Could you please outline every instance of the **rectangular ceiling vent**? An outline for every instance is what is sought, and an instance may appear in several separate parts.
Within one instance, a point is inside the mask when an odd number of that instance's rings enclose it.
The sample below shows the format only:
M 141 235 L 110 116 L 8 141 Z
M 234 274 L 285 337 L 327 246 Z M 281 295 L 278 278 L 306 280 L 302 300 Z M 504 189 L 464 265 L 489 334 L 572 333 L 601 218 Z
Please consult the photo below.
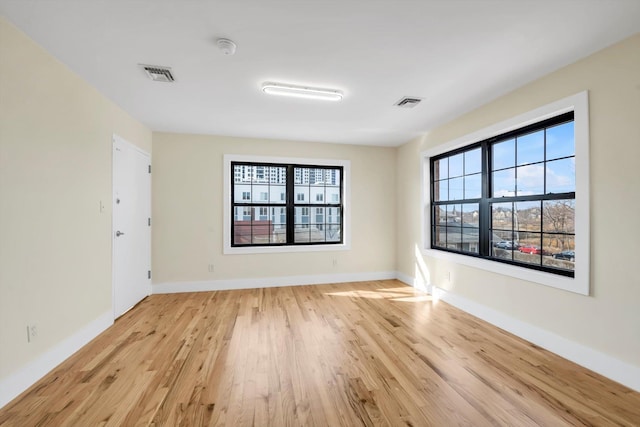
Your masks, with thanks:
M 171 68 L 162 66 L 148 65 L 140 64 L 140 65 L 150 79 L 154 81 L 163 82 L 172 82 L 175 80 L 171 72 Z
M 412 97 L 404 97 L 394 104 L 395 105 L 402 108 L 412 108 L 418 105 L 422 100 L 422 98 Z

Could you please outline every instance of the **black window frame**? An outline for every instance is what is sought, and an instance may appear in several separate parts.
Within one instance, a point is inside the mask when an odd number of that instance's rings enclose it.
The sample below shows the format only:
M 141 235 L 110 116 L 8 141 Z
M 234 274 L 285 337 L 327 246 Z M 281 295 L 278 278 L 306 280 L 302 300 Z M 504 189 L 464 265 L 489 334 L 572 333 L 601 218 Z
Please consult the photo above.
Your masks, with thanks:
M 325 165 L 290 163 L 279 163 L 231 160 L 230 164 L 231 186 L 230 191 L 231 201 L 230 205 L 231 213 L 230 233 L 231 239 L 229 245 L 233 248 L 260 247 L 298 247 L 328 245 L 344 245 L 344 195 L 344 167 L 339 165 Z M 235 243 L 235 211 L 236 207 L 263 208 L 285 208 L 286 226 L 285 242 L 255 243 Z M 267 200 L 235 201 L 235 166 L 248 166 L 277 167 L 286 169 L 285 192 L 285 203 L 273 203 L 268 196 Z M 322 229 L 326 231 L 327 225 L 339 225 L 340 240 L 322 241 L 295 241 L 295 208 L 307 208 L 307 212 L 311 213 L 311 208 L 321 208 L 325 209 L 330 208 L 339 208 L 339 224 L 326 224 L 327 214 Z M 295 184 L 295 168 L 308 169 L 339 170 L 339 202 L 328 202 L 324 196 L 322 202 L 307 200 L 297 200 L 297 195 L 294 187 L 301 184 Z M 310 221 L 305 224 L 307 228 L 311 225 Z
M 431 249 L 479 258 L 524 268 L 546 272 L 568 277 L 575 278 L 575 270 L 556 268 L 544 264 L 542 255 L 540 264 L 536 264 L 498 257 L 493 254 L 491 237 L 493 232 L 491 207 L 493 203 L 540 202 L 542 207 L 545 201 L 573 200 L 574 204 L 576 199 L 575 190 L 570 192 L 550 193 L 494 197 L 492 193 L 492 146 L 501 142 L 548 128 L 571 122 L 575 123 L 574 110 L 544 120 L 449 151 L 439 154 L 430 158 L 430 204 L 429 208 L 430 216 L 429 226 L 431 231 L 429 245 Z M 435 184 L 440 181 L 435 178 L 435 165 L 437 161 L 477 149 L 481 149 L 481 197 L 476 198 L 436 201 L 435 194 Z M 438 226 L 435 222 L 437 217 L 436 210 L 440 206 L 459 205 L 478 204 L 478 222 L 479 244 L 477 253 L 444 247 L 436 244 Z M 550 233 L 544 231 L 544 217 L 541 217 L 541 228 L 539 233 L 543 236 Z M 545 155 L 544 162 L 546 171 L 546 163 L 557 159 L 547 160 Z M 572 233 L 563 232 L 556 234 L 571 235 Z M 565 158 L 575 158 L 575 154 Z M 576 231 L 572 234 L 575 238 Z

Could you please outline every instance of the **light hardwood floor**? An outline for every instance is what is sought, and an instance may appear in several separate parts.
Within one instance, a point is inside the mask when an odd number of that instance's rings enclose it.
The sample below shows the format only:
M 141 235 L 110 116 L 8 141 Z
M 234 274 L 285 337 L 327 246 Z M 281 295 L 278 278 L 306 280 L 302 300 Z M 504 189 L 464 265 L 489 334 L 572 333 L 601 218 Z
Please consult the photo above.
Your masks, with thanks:
M 421 426 L 513 426 L 640 425 L 640 394 L 532 345 L 463 312 L 393 280 L 370 282 L 149 296 L 105 332 L 0 411 L 0 426 L 298 426 L 358 426 L 362 425 Z

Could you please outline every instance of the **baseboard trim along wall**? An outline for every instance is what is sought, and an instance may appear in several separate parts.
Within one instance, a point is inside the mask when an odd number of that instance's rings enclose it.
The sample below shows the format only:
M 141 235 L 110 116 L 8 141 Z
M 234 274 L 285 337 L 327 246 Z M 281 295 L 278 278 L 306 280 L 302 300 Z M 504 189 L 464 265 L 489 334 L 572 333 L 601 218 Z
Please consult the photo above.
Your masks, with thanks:
M 548 350 L 560 356 L 630 388 L 640 392 L 640 368 L 578 343 L 572 341 L 544 329 L 535 326 L 463 297 L 434 286 L 430 286 L 430 292 L 434 298 L 443 301 L 532 343 Z M 412 286 L 415 280 L 405 275 L 399 273 L 396 278 Z
M 34 360 L 28 363 L 4 379 L 0 381 L 0 408 L 4 406 L 39 380 L 61 363 L 109 327 L 114 323 L 113 314 L 111 310 L 104 313 L 96 319 L 89 323 L 72 335 L 65 339 L 43 354 Z
M 152 293 L 157 294 L 229 290 L 306 285 L 313 285 L 333 283 L 356 282 L 375 280 L 384 280 L 395 279 L 398 274 L 394 271 L 380 272 L 352 273 L 275 277 L 269 278 L 237 279 L 227 279 L 207 281 L 177 282 L 171 282 L 152 284 Z

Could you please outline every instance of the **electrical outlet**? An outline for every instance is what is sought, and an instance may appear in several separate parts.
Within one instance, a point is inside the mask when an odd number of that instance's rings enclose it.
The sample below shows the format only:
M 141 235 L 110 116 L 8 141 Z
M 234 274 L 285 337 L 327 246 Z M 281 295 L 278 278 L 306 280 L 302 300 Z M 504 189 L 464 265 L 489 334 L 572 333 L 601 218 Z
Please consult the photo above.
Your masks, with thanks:
M 27 328 L 27 340 L 29 343 L 34 341 L 37 338 L 38 334 L 38 329 L 37 325 L 33 324 L 34 325 L 28 325 Z
M 338 261 L 337 258 L 333 258 L 332 263 L 333 263 L 333 267 L 335 267 L 338 265 Z
M 209 264 L 208 267 L 208 272 L 213 273 L 214 271 L 214 264 Z

